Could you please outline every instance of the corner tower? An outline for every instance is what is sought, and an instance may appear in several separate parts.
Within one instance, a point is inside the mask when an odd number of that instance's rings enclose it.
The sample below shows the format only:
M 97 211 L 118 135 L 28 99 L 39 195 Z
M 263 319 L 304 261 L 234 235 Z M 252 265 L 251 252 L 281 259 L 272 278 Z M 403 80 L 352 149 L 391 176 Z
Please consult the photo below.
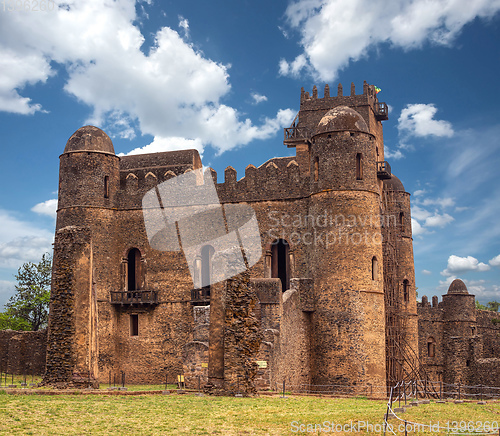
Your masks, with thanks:
M 337 97 L 331 97 L 328 84 L 323 98 L 318 98 L 316 86 L 311 95 L 302 90 L 300 110 L 291 127 L 285 130 L 285 145 L 296 148 L 301 175 L 309 177 L 309 216 L 314 217 L 326 216 L 327 225 L 323 229 L 310 224 L 309 232 L 314 235 L 323 234 L 324 238 L 317 238 L 309 249 L 309 273 L 314 282 L 315 310 L 312 314 L 311 373 L 312 384 L 385 385 L 386 377 L 385 354 L 385 331 L 382 234 L 380 218 L 382 175 L 379 170 L 379 164 L 383 159 L 382 119 L 387 119 L 386 105 L 378 102 L 374 87 L 365 83 L 362 95 L 356 95 L 353 85 L 349 96 L 344 96 L 342 86 L 338 86 Z
M 107 271 L 106 261 L 113 257 L 114 219 L 119 182 L 119 158 L 115 155 L 112 140 L 101 130 L 92 126 L 85 126 L 76 131 L 69 139 L 60 160 L 59 191 L 56 232 L 54 246 L 53 269 L 48 332 L 47 361 L 44 383 L 66 387 L 72 386 L 81 387 L 98 385 L 98 300 L 107 299 L 107 295 L 99 295 L 95 283 L 117 283 L 118 275 L 111 270 Z

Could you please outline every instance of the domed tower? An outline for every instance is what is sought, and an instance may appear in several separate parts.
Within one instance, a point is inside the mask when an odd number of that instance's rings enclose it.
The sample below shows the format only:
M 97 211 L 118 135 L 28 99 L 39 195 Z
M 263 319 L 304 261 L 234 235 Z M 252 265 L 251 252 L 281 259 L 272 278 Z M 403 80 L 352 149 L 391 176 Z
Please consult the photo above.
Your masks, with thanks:
M 390 178 L 383 181 L 383 199 L 382 212 L 384 263 L 384 286 L 386 310 L 386 346 L 387 374 L 389 386 L 401 380 L 414 377 L 419 368 L 418 359 L 418 324 L 414 267 L 410 201 L 410 194 L 406 192 L 404 186 L 393 173 Z
M 82 225 L 87 221 L 86 214 L 95 208 L 109 209 L 114 207 L 119 185 L 119 158 L 115 154 L 112 142 L 108 135 L 99 128 L 92 126 L 86 126 L 79 129 L 70 137 L 60 158 L 59 190 L 58 211 L 56 230 L 69 225 Z
M 474 343 L 477 339 L 476 332 L 476 319 L 475 296 L 469 293 L 464 282 L 459 279 L 455 279 L 450 285 L 447 294 L 443 295 L 442 299 L 443 317 L 444 324 L 443 331 L 443 341 L 445 360 L 444 383 L 468 383 L 469 379 L 471 362 L 473 358 Z
M 312 217 L 327 216 L 326 227 L 310 226 L 310 232 L 316 236 L 311 248 L 310 263 L 316 297 L 316 309 L 312 318 L 314 333 L 312 352 L 313 359 L 312 378 L 314 384 L 345 383 L 351 385 L 362 384 L 385 385 L 385 330 L 382 259 L 382 242 L 380 222 L 380 193 L 377 175 L 377 165 L 376 142 L 363 117 L 351 107 L 341 105 L 328 110 L 319 121 L 311 136 L 310 155 L 310 213 Z M 315 235 L 324 235 L 323 240 Z
M 118 288 L 120 258 L 114 247 L 116 239 L 115 222 L 116 203 L 119 187 L 119 158 L 115 155 L 112 140 L 101 130 L 92 126 L 85 126 L 76 131 L 69 139 L 60 160 L 59 193 L 54 252 L 47 348 L 45 383 L 66 386 L 96 386 L 98 378 L 98 317 L 110 319 L 109 310 L 104 307 L 99 312 L 98 303 L 109 299 L 108 289 Z

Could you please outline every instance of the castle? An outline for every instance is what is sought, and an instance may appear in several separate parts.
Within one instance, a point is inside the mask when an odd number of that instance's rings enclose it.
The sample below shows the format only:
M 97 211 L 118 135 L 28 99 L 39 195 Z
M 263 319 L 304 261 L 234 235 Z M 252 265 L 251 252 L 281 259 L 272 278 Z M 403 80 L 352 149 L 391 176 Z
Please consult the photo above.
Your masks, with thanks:
M 68 386 L 90 386 L 110 380 L 111 374 L 126 373 L 128 383 L 158 383 L 184 373 L 188 385 L 194 386 L 197 381 L 231 392 L 241 383 L 248 390 L 271 388 L 285 380 L 290 386 L 331 384 L 384 386 L 425 373 L 437 379 L 462 377 L 455 371 L 447 372 L 446 365 L 479 365 L 478 332 L 467 330 L 470 323 L 479 323 L 473 304 L 474 297 L 461 292 L 446 295 L 443 305 L 463 304 L 470 312 L 469 318 L 448 323 L 456 312 L 428 304 L 425 298 L 417 309 L 411 226 L 410 197 L 385 160 L 382 121 L 388 119 L 388 106 L 378 100 L 374 85 L 364 83 L 362 93 L 357 95 L 353 84 L 347 96 L 340 84 L 334 97 L 326 84 L 322 98 L 314 86 L 312 93 L 301 91 L 299 112 L 290 128 L 285 129 L 284 145 L 295 149 L 295 156 L 274 158 L 257 167 L 248 164 L 242 179 L 231 166 L 225 169 L 224 181 L 219 183 L 214 169 L 203 171 L 198 151 L 188 150 L 117 157 L 111 140 L 101 129 L 86 125 L 72 134 L 60 158 L 60 178 L 46 362 L 45 383 Z M 215 218 L 197 216 L 190 230 L 200 242 L 189 253 L 159 248 L 158 241 L 152 243 L 145 217 L 143 198 L 165 183 L 196 172 L 198 186 L 213 184 L 223 212 L 221 222 L 229 234 L 233 226 L 230 210 L 251 206 L 257 222 L 258 254 L 245 271 L 217 282 L 213 277 L 217 261 L 217 247 L 202 241 L 214 232 Z M 430 341 L 445 343 L 456 361 L 446 360 Z M 463 325 L 463 340 L 449 343 L 454 325 Z M 177 241 L 183 224 L 175 223 L 166 232 Z M 488 352 L 496 359 L 500 350 L 496 347 Z

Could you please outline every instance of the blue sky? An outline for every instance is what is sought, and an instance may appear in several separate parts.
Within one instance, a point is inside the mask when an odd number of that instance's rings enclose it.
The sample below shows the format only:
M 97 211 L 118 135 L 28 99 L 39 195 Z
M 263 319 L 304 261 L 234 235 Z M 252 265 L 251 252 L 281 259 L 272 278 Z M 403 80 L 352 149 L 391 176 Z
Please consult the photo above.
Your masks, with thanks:
M 500 185 L 500 123 L 499 118 L 500 0 L 392 0 L 198 1 L 71 0 L 49 4 L 51 11 L 34 11 L 35 2 L 25 2 L 31 10 L 17 11 L 15 1 L 0 5 L 0 135 L 3 188 L 0 192 L 0 307 L 13 292 L 14 274 L 24 261 L 36 261 L 52 247 L 57 193 L 59 156 L 72 133 L 84 124 L 98 125 L 111 136 L 117 153 L 165 151 L 182 148 L 198 148 L 206 165 L 215 168 L 222 182 L 225 166 L 232 165 L 242 177 L 247 164 L 260 165 L 269 158 L 294 153 L 282 144 L 282 128 L 288 126 L 299 108 L 300 87 L 310 91 L 315 84 L 321 90 L 327 82 L 333 90 L 339 81 L 348 89 L 352 81 L 361 92 L 363 80 L 383 88 L 378 98 L 390 106 L 389 120 L 384 122 L 386 157 L 412 197 L 416 283 L 420 295 L 442 295 L 453 278 L 461 277 L 481 302 L 500 300 Z

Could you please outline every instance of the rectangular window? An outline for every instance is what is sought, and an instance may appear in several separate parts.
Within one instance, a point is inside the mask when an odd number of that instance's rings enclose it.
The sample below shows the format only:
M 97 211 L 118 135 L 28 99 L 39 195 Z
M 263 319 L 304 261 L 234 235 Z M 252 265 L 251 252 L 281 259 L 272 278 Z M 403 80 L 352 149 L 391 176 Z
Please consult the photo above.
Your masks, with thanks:
M 131 314 L 130 317 L 130 335 L 133 336 L 138 336 L 139 334 L 138 318 L 138 314 Z
M 109 198 L 109 176 L 105 176 L 104 179 L 104 198 Z
M 362 162 L 362 155 L 361 153 L 357 153 L 356 156 L 356 180 L 361 180 L 363 179 Z

